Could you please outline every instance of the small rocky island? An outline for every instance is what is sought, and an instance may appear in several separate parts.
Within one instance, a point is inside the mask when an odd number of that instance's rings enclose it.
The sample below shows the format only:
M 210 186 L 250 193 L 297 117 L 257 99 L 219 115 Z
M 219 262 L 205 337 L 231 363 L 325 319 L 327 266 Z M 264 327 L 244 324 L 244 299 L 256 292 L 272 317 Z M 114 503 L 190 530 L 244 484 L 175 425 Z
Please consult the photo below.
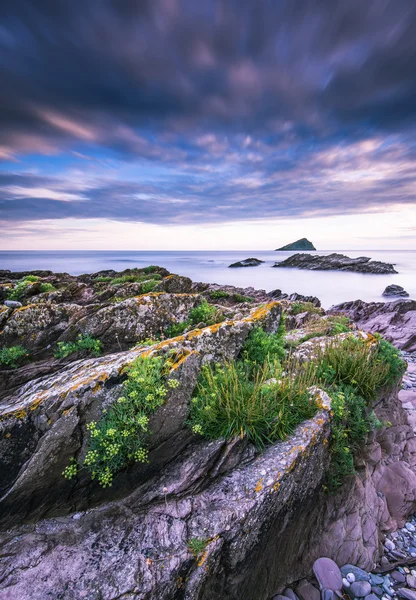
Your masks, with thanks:
M 286 245 L 280 248 L 276 249 L 276 251 L 297 251 L 301 250 L 306 251 L 315 251 L 316 249 L 312 243 L 307 239 L 306 238 L 302 238 L 292 243 Z
M 77 276 L 49 271 L 21 272 L 0 271 L 0 494 L 0 600 L 12 600 L 220 600 L 333 600 L 345 593 L 368 600 L 415 599 L 416 577 L 412 570 L 416 555 L 416 435 L 411 423 L 416 411 L 416 303 L 405 299 L 373 305 L 360 302 L 345 304 L 325 313 L 316 297 L 195 282 L 156 266 L 119 272 L 111 270 Z M 408 368 L 400 351 L 388 342 L 401 342 Z
M 229 268 L 251 267 L 255 267 L 260 265 L 260 264 L 264 263 L 264 261 L 256 258 L 248 258 L 241 261 L 236 262 L 229 265 Z
M 368 257 L 351 258 L 341 254 L 334 253 L 327 255 L 313 255 L 300 253 L 291 256 L 281 262 L 277 262 L 272 266 L 280 268 L 295 268 L 313 270 L 326 270 L 349 271 L 371 274 L 390 274 L 397 273 L 392 264 L 372 260 Z

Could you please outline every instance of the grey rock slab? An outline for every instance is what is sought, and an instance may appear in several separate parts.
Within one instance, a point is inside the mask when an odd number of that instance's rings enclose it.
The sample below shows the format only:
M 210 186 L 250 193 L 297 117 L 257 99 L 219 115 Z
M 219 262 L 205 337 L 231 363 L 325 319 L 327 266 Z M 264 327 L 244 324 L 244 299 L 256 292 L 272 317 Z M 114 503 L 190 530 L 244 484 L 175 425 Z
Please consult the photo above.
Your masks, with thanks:
M 371 594 L 371 586 L 369 582 L 361 580 L 362 581 L 357 581 L 352 584 L 350 589 L 352 594 L 355 596 L 353 597 L 362 598 Z
M 4 300 L 4 305 L 10 308 L 18 308 L 22 307 L 22 303 L 18 302 L 19 301 L 6 300 L 5 302 Z
M 325 557 L 323 557 L 316 560 L 313 566 L 313 571 L 321 589 L 336 591 L 341 591 L 342 587 L 342 577 L 340 569 L 332 559 Z

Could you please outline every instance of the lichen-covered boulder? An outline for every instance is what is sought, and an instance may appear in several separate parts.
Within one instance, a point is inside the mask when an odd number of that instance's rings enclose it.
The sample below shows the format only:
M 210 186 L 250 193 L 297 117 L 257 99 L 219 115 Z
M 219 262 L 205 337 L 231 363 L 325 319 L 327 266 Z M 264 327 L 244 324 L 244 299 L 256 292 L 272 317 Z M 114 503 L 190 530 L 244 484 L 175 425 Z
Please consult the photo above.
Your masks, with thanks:
M 15 521 L 55 511 L 84 508 L 113 493 L 121 493 L 137 485 L 137 478 L 145 478 L 171 460 L 191 441 L 192 437 L 185 423 L 191 394 L 202 362 L 236 358 L 252 326 L 260 323 L 268 330 L 275 331 L 280 323 L 281 307 L 278 303 L 271 303 L 254 311 L 252 315 L 240 321 L 228 321 L 159 343 L 149 349 L 140 347 L 130 351 L 87 360 L 77 361 L 55 374 L 27 383 L 2 401 L 0 408 L 0 469 L 4 474 L 0 502 L 0 523 L 7 525 Z M 65 480 L 61 474 L 72 456 L 85 454 L 88 435 L 86 425 L 99 419 L 105 409 L 120 397 L 126 369 L 138 355 L 149 352 L 164 353 L 172 350 L 178 355 L 180 388 L 172 391 L 166 406 L 160 408 L 151 420 L 150 467 L 138 466 L 130 472 L 120 473 L 109 493 L 105 492 L 84 473 L 74 482 Z M 143 306 L 149 308 L 149 303 L 144 302 Z

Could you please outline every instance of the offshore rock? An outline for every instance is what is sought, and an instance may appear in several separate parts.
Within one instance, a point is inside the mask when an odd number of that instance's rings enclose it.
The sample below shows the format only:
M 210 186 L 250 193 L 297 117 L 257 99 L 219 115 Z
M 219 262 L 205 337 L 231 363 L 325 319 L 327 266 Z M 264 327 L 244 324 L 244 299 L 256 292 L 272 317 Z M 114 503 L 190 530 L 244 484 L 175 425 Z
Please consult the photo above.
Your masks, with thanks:
M 306 238 L 302 238 L 292 243 L 286 245 L 280 248 L 276 249 L 276 251 L 296 251 L 300 250 L 315 251 L 316 249 L 312 243 L 308 240 Z
M 394 296 L 399 297 L 409 297 L 409 293 L 404 290 L 404 288 L 398 285 L 393 284 L 386 287 L 382 295 L 386 297 Z
M 229 265 L 229 268 L 248 267 L 253 267 L 258 266 L 263 263 L 265 262 L 256 258 L 248 258 L 241 261 L 236 262 Z
M 344 255 L 334 253 L 329 255 L 323 256 L 304 254 L 296 254 L 283 261 L 276 263 L 272 266 L 282 268 L 295 268 L 313 270 L 327 270 L 350 271 L 363 273 L 384 274 L 397 273 L 392 264 L 374 261 L 367 257 L 351 258 Z

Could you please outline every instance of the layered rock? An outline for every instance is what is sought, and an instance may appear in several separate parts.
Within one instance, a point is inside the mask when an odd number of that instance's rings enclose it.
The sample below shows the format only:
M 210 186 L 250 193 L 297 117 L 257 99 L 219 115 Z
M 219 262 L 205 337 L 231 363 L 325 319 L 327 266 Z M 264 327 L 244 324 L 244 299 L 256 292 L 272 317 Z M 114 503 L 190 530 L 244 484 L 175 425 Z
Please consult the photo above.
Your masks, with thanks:
M 382 295 L 386 297 L 394 296 L 397 297 L 409 297 L 409 293 L 404 290 L 404 288 L 398 285 L 393 284 L 386 287 Z
M 335 253 L 324 256 L 304 254 L 296 254 L 280 262 L 275 263 L 273 266 L 283 268 L 295 268 L 313 270 L 327 270 L 350 271 L 362 273 L 383 274 L 397 273 L 392 264 L 374 261 L 367 257 L 351 258 L 340 254 Z
M 333 307 L 327 312 L 332 313 L 341 313 L 346 315 L 350 318 L 360 327 L 374 333 L 379 333 L 401 350 L 412 351 L 416 351 L 416 301 L 408 299 L 399 299 L 392 302 L 382 303 L 367 303 L 359 300 L 343 303 Z

